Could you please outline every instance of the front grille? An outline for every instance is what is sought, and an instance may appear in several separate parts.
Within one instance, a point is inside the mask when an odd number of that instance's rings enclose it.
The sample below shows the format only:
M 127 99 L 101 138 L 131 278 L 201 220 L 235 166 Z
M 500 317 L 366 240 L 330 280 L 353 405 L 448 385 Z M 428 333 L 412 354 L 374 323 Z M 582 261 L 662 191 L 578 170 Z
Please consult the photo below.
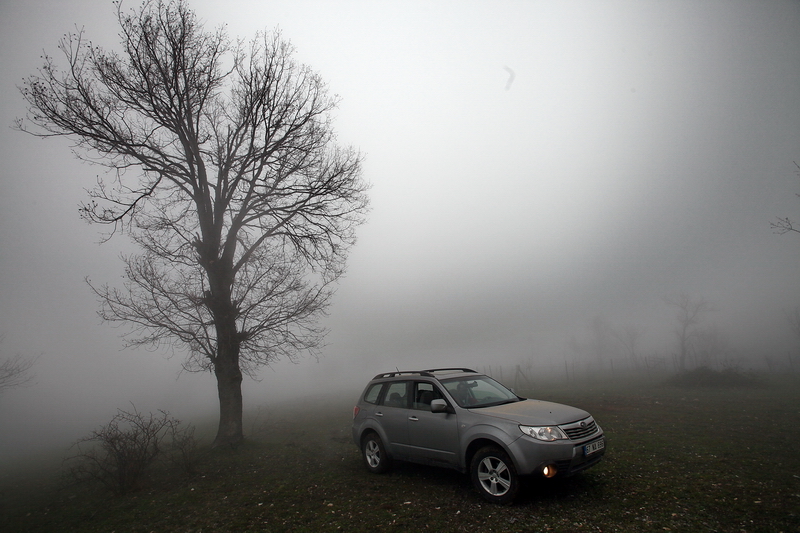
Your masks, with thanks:
M 597 426 L 594 420 L 590 417 L 582 421 L 568 425 L 560 426 L 571 440 L 580 440 L 588 437 L 596 433 L 598 430 Z

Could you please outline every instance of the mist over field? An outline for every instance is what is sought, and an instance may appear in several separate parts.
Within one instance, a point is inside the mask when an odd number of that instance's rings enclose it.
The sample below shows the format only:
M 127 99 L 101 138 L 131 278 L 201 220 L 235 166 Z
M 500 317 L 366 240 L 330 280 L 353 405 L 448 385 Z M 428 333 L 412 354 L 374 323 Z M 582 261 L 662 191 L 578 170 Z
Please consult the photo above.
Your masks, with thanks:
M 210 28 L 226 23 L 229 35 L 250 38 L 259 30 L 278 28 L 341 101 L 333 121 L 340 142 L 365 154 L 364 176 L 372 185 L 370 211 L 324 324 L 330 331 L 320 360 L 301 355 L 296 365 L 284 360 L 244 383 L 244 410 L 331 392 L 356 397 L 373 374 L 389 370 L 455 366 L 522 370 L 535 381 L 591 374 L 609 376 L 648 369 L 669 374 L 677 369 L 676 302 L 682 295 L 707 304 L 688 365 L 771 373 L 800 372 L 800 341 L 786 316 L 800 307 L 800 234 L 778 235 L 769 224 L 782 216 L 800 223 L 800 104 L 800 5 L 796 2 L 401 2 L 229 1 L 225 5 L 197 0 L 190 4 Z M 96 43 L 111 49 L 117 42 L 113 5 L 105 0 L 0 2 L 1 129 L 0 216 L 0 355 L 38 357 L 28 386 L 0 391 L 0 460 L 9 462 L 67 446 L 132 403 L 141 412 L 164 409 L 186 422 L 213 419 L 218 408 L 214 376 L 182 371 L 183 352 L 124 350 L 123 329 L 99 322 L 97 301 L 84 280 L 115 285 L 122 278 L 120 255 L 136 250 L 123 234 L 101 245 L 103 228 L 83 224 L 76 209 L 103 169 L 75 161 L 67 139 L 41 140 L 10 128 L 27 111 L 17 86 L 40 66 L 43 49 L 60 61 L 56 41 L 78 25 Z

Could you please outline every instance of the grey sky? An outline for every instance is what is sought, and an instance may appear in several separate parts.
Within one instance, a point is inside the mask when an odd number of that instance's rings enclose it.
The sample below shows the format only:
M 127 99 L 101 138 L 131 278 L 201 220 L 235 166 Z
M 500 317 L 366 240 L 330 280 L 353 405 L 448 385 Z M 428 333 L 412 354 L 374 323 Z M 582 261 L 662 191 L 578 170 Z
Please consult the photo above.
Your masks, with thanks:
M 356 388 L 372 373 L 400 366 L 510 363 L 570 357 L 568 337 L 582 337 L 597 316 L 618 328 L 631 323 L 646 328 L 642 347 L 649 353 L 669 354 L 672 312 L 663 299 L 684 292 L 710 301 L 716 310 L 709 316 L 743 358 L 782 353 L 790 346 L 782 311 L 800 304 L 800 237 L 773 235 L 768 223 L 777 216 L 800 218 L 800 183 L 793 162 L 800 159 L 800 2 L 340 2 L 231 0 L 223 4 L 197 0 L 191 5 L 212 27 L 226 22 L 231 36 L 250 38 L 257 30 L 279 26 L 297 48 L 299 58 L 319 72 L 342 101 L 334 120 L 341 142 L 355 145 L 366 154 L 365 174 L 372 183 L 372 208 L 327 321 L 332 331 L 323 361 L 277 366 L 245 389 L 245 402 L 356 373 Z M 82 278 L 114 282 L 121 273 L 122 238 L 98 247 L 99 230 L 79 221 L 76 207 L 100 170 L 74 161 L 64 140 L 44 141 L 1 127 L 3 166 L 0 173 L 0 329 L 3 353 L 41 354 L 36 385 L 0 396 L 1 451 L 61 428 L 83 433 L 132 400 L 144 409 L 215 409 L 215 386 L 211 375 L 178 375 L 180 359 L 144 352 L 121 351 L 120 331 L 97 322 L 95 301 Z M 1 0 L 0 7 L 0 62 L 4 73 L 0 119 L 7 127 L 25 111 L 16 86 L 39 66 L 42 48 L 55 55 L 58 37 L 78 24 L 97 45 L 116 45 L 112 4 L 104 0 Z M 509 68 L 516 74 L 508 90 Z

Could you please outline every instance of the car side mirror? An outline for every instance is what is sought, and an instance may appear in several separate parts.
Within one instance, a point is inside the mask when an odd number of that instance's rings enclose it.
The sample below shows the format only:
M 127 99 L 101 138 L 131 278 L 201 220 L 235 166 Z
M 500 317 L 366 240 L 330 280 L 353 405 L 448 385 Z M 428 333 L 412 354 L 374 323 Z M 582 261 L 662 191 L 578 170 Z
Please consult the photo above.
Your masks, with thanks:
M 431 403 L 431 412 L 436 413 L 448 412 L 448 406 L 445 400 L 441 399 L 434 399 Z

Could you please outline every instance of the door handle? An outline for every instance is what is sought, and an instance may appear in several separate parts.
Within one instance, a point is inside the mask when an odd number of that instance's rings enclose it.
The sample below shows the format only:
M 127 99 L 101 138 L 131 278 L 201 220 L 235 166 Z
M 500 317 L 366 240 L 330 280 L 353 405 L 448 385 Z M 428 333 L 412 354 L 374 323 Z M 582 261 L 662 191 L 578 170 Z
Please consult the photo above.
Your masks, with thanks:
M 410 416 L 409 415 L 408 420 L 413 421 L 418 421 L 419 419 L 415 416 Z
M 377 415 L 375 416 L 382 417 L 384 416 L 382 412 L 376 412 L 375 414 Z

